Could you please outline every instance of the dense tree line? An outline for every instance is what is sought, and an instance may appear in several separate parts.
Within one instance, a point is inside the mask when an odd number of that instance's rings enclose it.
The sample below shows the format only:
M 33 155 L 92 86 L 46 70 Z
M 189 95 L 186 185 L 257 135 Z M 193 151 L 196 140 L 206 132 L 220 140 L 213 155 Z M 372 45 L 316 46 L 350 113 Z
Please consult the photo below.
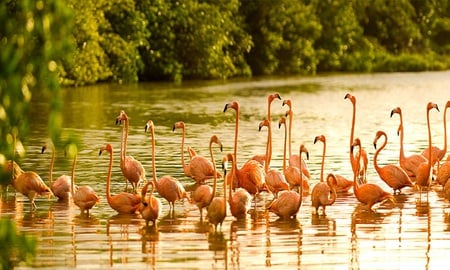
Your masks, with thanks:
M 347 71 L 354 72 L 440 70 L 449 68 L 450 34 L 450 3 L 446 0 L 375 0 L 371 1 L 343 0 L 233 0 L 229 1 L 195 0 L 168 1 L 164 0 L 108 0 L 86 1 L 66 0 L 74 15 L 73 31 L 67 35 L 73 39 L 76 48 L 72 60 L 64 62 L 63 77 L 66 83 L 79 84 L 110 80 L 123 81 L 213 79 L 258 75 L 281 75 L 314 74 L 320 72 Z

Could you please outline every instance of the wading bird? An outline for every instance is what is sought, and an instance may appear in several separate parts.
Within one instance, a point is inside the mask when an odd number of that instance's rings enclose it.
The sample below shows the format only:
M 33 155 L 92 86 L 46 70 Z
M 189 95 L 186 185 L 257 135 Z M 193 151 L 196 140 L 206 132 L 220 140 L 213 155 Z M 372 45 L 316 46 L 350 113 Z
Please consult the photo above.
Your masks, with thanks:
M 392 164 L 388 164 L 384 166 L 380 167 L 378 164 L 378 156 L 380 152 L 384 149 L 387 144 L 387 134 L 383 131 L 378 131 L 373 142 L 374 147 L 376 151 L 374 155 L 374 166 L 379 176 L 388 186 L 392 188 L 395 196 L 397 190 L 399 194 L 402 188 L 407 187 L 412 187 L 413 184 L 405 171 L 399 166 Z M 385 139 L 383 144 L 377 149 L 377 141 L 383 136 Z
M 168 201 L 170 209 L 170 214 L 174 216 L 175 208 L 175 201 L 181 200 L 185 198 L 190 202 L 191 200 L 185 190 L 181 183 L 175 178 L 169 175 L 163 176 L 157 180 L 156 173 L 156 164 L 155 138 L 154 125 L 152 120 L 148 120 L 145 127 L 145 132 L 151 132 L 152 161 L 152 165 L 153 183 L 156 189 L 160 195 Z
M 129 155 L 126 155 L 129 123 L 129 119 L 126 113 L 122 110 L 119 115 L 116 119 L 116 124 L 120 124 L 123 122 L 121 137 L 120 166 L 122 172 L 127 181 L 131 183 L 134 193 L 136 193 L 139 185 L 141 181 L 145 181 L 146 177 L 145 176 L 145 170 L 141 163 L 133 157 Z M 128 187 L 128 182 L 126 182 L 126 191 Z
M 126 192 L 122 192 L 113 196 L 112 197 L 110 191 L 113 160 L 113 150 L 111 144 L 106 144 L 105 146 L 101 147 L 99 151 L 99 156 L 106 150 L 110 155 L 109 167 L 108 170 L 106 184 L 106 193 L 107 201 L 111 208 L 121 214 L 133 214 L 137 212 L 141 204 L 141 195 L 137 194 L 133 194 Z
M 71 185 L 71 177 L 67 175 L 62 175 L 57 178 L 55 182 L 53 182 L 53 171 L 56 153 L 56 151 L 55 147 L 51 141 L 50 143 L 52 150 L 50 166 L 49 175 L 49 182 L 50 188 L 52 192 L 58 199 L 62 201 L 66 201 L 70 198 L 71 192 L 70 193 Z M 44 153 L 48 146 L 46 143 L 42 148 L 41 153 Z
M 200 220 L 203 221 L 203 208 L 208 207 L 211 202 L 213 198 L 213 189 L 207 184 L 199 184 L 191 194 L 191 198 L 198 208 L 200 212 Z M 213 168 L 214 169 L 213 174 L 214 181 L 217 182 L 218 177 L 216 171 L 214 157 L 212 149 L 212 145 L 217 144 L 220 148 L 221 153 L 223 148 L 222 143 L 216 135 L 212 135 L 210 139 L 209 146 L 209 150 Z
M 150 220 L 151 221 L 153 226 L 157 226 L 156 222 L 160 215 L 161 215 L 162 205 L 161 201 L 153 195 L 154 190 L 155 188 L 154 181 L 148 181 L 143 187 L 141 192 L 141 196 L 142 200 L 139 209 L 139 211 L 142 217 L 146 222 L 146 227 L 150 226 L 149 225 Z M 151 185 L 151 189 L 149 197 L 147 199 L 146 196 L 147 190 L 149 185 Z
M 320 135 L 315 137 L 314 144 L 318 141 L 323 141 L 323 152 L 322 157 L 320 177 L 320 181 L 313 188 L 311 194 L 311 203 L 315 211 L 315 214 L 319 214 L 318 210 L 321 206 L 323 215 L 327 215 L 325 211 L 326 206 L 334 204 L 337 196 L 336 190 L 337 180 L 334 174 L 330 173 L 327 177 L 327 182 L 324 181 L 324 165 L 326 153 L 326 139 L 324 135 Z
M 393 195 L 385 191 L 379 186 L 373 183 L 365 183 L 358 186 L 357 179 L 359 172 L 359 168 L 355 168 L 354 173 L 353 183 L 354 187 L 353 186 L 355 196 L 359 202 L 367 205 L 369 211 L 373 211 L 372 206 L 377 203 L 380 203 L 386 200 L 390 200 L 391 202 L 395 202 Z M 359 138 L 355 138 L 351 148 L 351 153 L 353 156 L 353 151 L 355 147 L 361 148 L 361 143 Z M 356 157 L 359 165 L 361 149 L 360 148 L 358 153 L 357 151 Z
M 353 172 L 355 167 L 359 166 L 359 177 L 360 182 L 365 183 L 366 181 L 367 170 L 368 162 L 368 157 L 367 153 L 363 147 L 361 150 L 361 156 L 362 164 L 356 164 L 356 160 L 354 155 L 350 155 L 350 160 L 352 168 Z M 349 93 L 347 93 L 344 98 L 350 100 L 352 104 L 353 108 L 352 117 L 352 121 L 349 147 L 351 148 L 354 138 L 355 121 L 356 117 L 356 97 L 352 95 Z
M 30 171 L 24 172 L 20 167 L 15 161 L 9 160 L 6 164 L 6 168 L 4 168 L 5 172 L 12 173 L 12 185 L 16 191 L 27 197 L 29 200 L 31 205 L 31 209 L 34 210 L 37 208 L 35 202 L 35 198 L 38 196 L 48 196 L 52 195 L 51 189 L 46 185 L 42 179 L 36 172 Z

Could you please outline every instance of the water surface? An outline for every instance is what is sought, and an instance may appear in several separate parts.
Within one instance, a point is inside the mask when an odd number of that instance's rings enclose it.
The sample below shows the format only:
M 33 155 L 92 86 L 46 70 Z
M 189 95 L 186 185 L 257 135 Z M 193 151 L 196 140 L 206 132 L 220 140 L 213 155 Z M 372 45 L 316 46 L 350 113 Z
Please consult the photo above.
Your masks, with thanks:
M 261 269 L 265 268 L 314 269 L 393 269 L 406 268 L 425 269 L 437 267 L 448 261 L 450 217 L 447 201 L 442 198 L 440 186 L 436 186 L 420 200 L 417 190 L 408 188 L 396 197 L 396 203 L 387 202 L 375 207 L 375 212 L 367 212 L 367 207 L 358 203 L 351 190 L 348 194 L 340 194 L 334 205 L 327 207 L 327 216 L 312 215 L 310 198 L 305 198 L 296 220 L 280 222 L 275 215 L 264 211 L 264 205 L 272 199 L 271 195 L 263 194 L 258 198 L 257 209 L 253 209 L 246 219 L 237 221 L 231 216 L 227 217 L 219 234 L 213 233 L 207 221 L 200 222 L 199 209 L 185 201 L 176 203 L 175 217 L 170 216 L 168 203 L 163 199 L 163 213 L 156 230 L 146 230 L 144 221 L 137 215 L 119 215 L 109 207 L 105 195 L 105 182 L 109 159 L 98 155 L 99 148 L 107 143 L 112 143 L 115 158 L 112 179 L 112 194 L 124 191 L 125 182 L 119 168 L 120 126 L 115 126 L 115 119 L 121 110 L 125 110 L 130 118 L 128 153 L 141 161 L 151 178 L 150 136 L 143 130 L 148 118 L 154 121 L 156 133 L 156 162 L 158 175 L 171 174 L 188 188 L 194 181 L 183 175 L 180 157 L 181 131 L 172 132 L 173 123 L 182 120 L 186 123 L 186 142 L 202 155 L 209 156 L 208 145 L 211 135 L 217 134 L 224 144 L 224 153 L 233 151 L 235 111 L 222 112 L 226 103 L 237 100 L 241 106 L 237 163 L 242 164 L 252 155 L 265 153 L 267 130 L 258 131 L 258 123 L 266 117 L 268 93 L 278 92 L 283 99 L 292 99 L 294 112 L 293 149 L 296 154 L 300 143 L 304 143 L 310 151 L 309 169 L 312 176 L 311 189 L 319 180 L 323 144 L 313 144 L 314 137 L 323 133 L 327 139 L 325 171 L 338 173 L 351 179 L 352 175 L 349 160 L 349 141 L 352 106 L 344 97 L 348 91 L 357 97 L 357 104 L 355 136 L 360 137 L 370 159 L 368 180 L 392 192 L 379 178 L 373 167 L 373 140 L 377 130 L 384 130 L 388 135 L 388 145 L 378 158 L 381 164 L 398 163 L 399 139 L 396 133 L 399 122 L 398 116 L 390 117 L 391 110 L 398 106 L 402 108 L 405 132 L 405 150 L 406 154 L 419 153 L 428 145 L 426 125 L 426 104 L 431 100 L 440 106 L 442 112 L 430 111 L 433 143 L 442 148 L 444 144 L 443 109 L 449 98 L 450 72 L 444 72 L 359 75 L 337 75 L 310 77 L 262 79 L 222 82 L 189 82 L 180 86 L 164 83 L 146 83 L 131 85 L 104 84 L 64 90 L 64 133 L 76 132 L 80 139 L 76 177 L 77 185 L 91 185 L 103 198 L 88 217 L 80 215 L 79 209 L 71 203 L 61 203 L 52 198 L 37 198 L 38 210 L 31 211 L 28 199 L 11 191 L 1 199 L 1 215 L 15 220 L 20 230 L 38 238 L 38 251 L 32 267 L 47 269 L 79 268 L 84 269 Z M 37 171 L 47 182 L 50 153 L 39 154 L 47 135 L 48 100 L 35 96 L 32 104 L 30 136 L 25 143 L 26 155 L 20 162 L 23 169 Z M 282 101 L 276 100 L 272 105 L 273 149 L 272 167 L 282 170 L 284 129 L 278 129 L 277 122 L 287 109 L 281 106 Z M 71 161 L 59 152 L 54 171 L 55 176 L 70 173 Z M 215 157 L 219 162 L 223 154 L 215 151 Z

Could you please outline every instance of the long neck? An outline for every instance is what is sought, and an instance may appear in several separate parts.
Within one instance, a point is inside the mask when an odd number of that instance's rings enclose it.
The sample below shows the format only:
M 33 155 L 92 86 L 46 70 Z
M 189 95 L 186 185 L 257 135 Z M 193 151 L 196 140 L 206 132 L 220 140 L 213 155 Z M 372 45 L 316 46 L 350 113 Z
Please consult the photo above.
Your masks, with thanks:
M 266 147 L 266 158 L 265 162 L 264 167 L 266 174 L 268 171 L 270 166 L 271 152 L 271 132 L 270 123 L 269 121 L 268 130 L 267 140 Z
M 53 173 L 55 158 L 56 154 L 55 153 L 55 147 L 52 147 L 52 153 L 50 165 L 49 176 L 49 182 L 51 186 L 53 179 Z
M 446 116 L 447 108 L 449 107 L 445 107 L 443 120 L 444 122 L 444 144 L 443 148 L 444 156 L 447 151 L 447 138 L 446 121 Z
M 291 135 L 292 133 L 293 117 L 293 113 L 292 109 L 290 109 L 288 115 L 289 113 L 289 123 L 288 121 L 289 127 L 289 137 L 288 142 L 289 144 L 288 143 L 289 149 L 289 159 L 292 155 L 292 139 Z
M 268 102 L 268 107 L 267 114 L 268 112 L 267 118 L 269 122 L 269 129 L 270 131 L 271 121 L 271 100 L 269 97 Z M 269 142 L 270 144 L 270 148 L 271 146 L 271 140 Z
M 214 156 L 212 150 L 212 143 L 210 143 L 209 146 L 209 148 L 211 159 L 213 165 L 214 175 L 213 190 L 212 197 L 210 198 L 214 198 L 216 194 L 217 184 L 217 179 L 216 166 Z M 224 191 L 224 194 L 226 194 L 226 188 Z M 226 182 L 226 180 L 223 181 Z
M 430 150 L 428 154 L 428 164 L 429 170 L 431 170 L 432 158 L 432 150 L 431 152 L 432 146 L 431 129 L 430 124 L 429 111 L 431 110 L 427 110 L 427 118 L 428 136 L 428 146 Z
M 77 155 L 75 152 L 75 154 L 72 166 L 71 177 L 71 191 L 72 197 L 74 193 L 75 179 L 75 170 L 77 159 Z
M 405 158 L 404 150 L 403 146 L 404 138 L 404 129 L 403 125 L 402 116 L 403 115 L 399 114 L 400 116 L 400 126 L 401 124 L 400 133 L 400 154 L 399 159 L 401 163 Z
M 127 144 L 128 132 L 129 126 L 129 122 L 127 118 L 124 123 L 124 130 L 125 128 L 123 143 L 123 151 L 122 156 L 123 154 L 123 160 L 124 160 L 126 156 Z
M 234 149 L 234 158 L 236 162 L 237 160 L 237 148 L 238 138 L 239 120 L 239 108 L 237 108 L 235 109 L 236 113 L 235 128 Z
M 112 172 L 113 160 L 113 151 L 111 151 L 110 154 L 109 167 L 108 169 L 107 180 L 106 195 L 108 203 L 112 202 L 111 201 L 110 186 Z
M 353 108 L 352 119 L 351 129 L 350 138 L 350 149 L 352 145 L 353 144 L 354 136 L 355 119 L 356 117 L 356 106 L 353 102 L 352 104 Z M 354 157 L 354 156 L 350 151 L 350 158 L 352 168 L 354 166 L 355 166 Z M 351 169 L 355 170 L 354 169 L 354 168 Z
M 375 168 L 377 172 L 381 169 L 379 166 L 377 161 L 379 153 L 380 153 L 382 149 L 384 149 L 387 143 L 387 136 L 383 134 L 383 135 L 385 138 L 385 139 L 382 145 L 375 151 L 374 158 L 374 168 Z
M 235 163 L 234 158 L 232 158 L 231 163 L 232 163 L 231 166 L 230 175 L 233 176 L 235 172 Z M 233 193 L 232 191 L 233 185 L 233 181 L 231 181 L 229 185 L 229 197 L 230 201 L 231 201 Z M 224 181 L 227 182 L 227 180 L 224 176 Z
M 300 189 L 299 193 L 300 197 L 300 205 L 302 200 L 303 194 L 303 173 L 301 169 L 299 169 L 300 175 Z M 301 156 L 302 152 L 300 149 L 299 156 L 299 157 L 301 161 Z
M 287 142 L 287 130 L 286 125 L 284 125 L 285 129 L 284 139 L 283 156 L 283 172 L 287 171 L 286 170 L 286 158 Z
M 324 165 L 326 150 L 326 140 L 324 140 L 323 143 L 323 149 L 322 162 L 321 166 L 320 181 L 323 182 L 324 182 L 323 173 L 324 175 Z
M 154 128 L 151 128 L 152 147 L 152 173 L 153 177 L 152 182 L 153 180 L 154 185 L 158 191 L 158 184 L 159 184 L 157 180 L 156 169 L 156 164 L 155 152 L 156 154 L 155 147 L 155 137 Z
M 125 122 L 124 125 L 122 127 L 121 138 L 120 155 L 120 166 L 122 169 L 124 165 L 125 155 L 125 149 L 126 145 L 127 135 L 125 135 L 126 131 Z

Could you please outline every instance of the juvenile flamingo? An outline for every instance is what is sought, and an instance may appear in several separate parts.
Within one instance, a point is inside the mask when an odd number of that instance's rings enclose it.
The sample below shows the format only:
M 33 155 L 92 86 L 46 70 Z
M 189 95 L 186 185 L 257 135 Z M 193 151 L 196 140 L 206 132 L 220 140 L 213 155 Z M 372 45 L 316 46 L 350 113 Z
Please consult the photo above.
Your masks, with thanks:
M 100 199 L 94 190 L 89 186 L 79 186 L 75 190 L 75 170 L 77 159 L 77 154 L 75 151 L 74 158 L 72 167 L 71 180 L 72 178 L 71 185 L 71 193 L 73 200 L 74 204 L 80 208 L 82 214 L 86 213 L 89 217 L 89 212 L 100 200 Z
M 206 184 L 199 184 L 192 193 L 191 197 L 192 201 L 196 204 L 200 212 L 200 220 L 203 221 L 203 208 L 206 208 L 211 202 L 213 198 L 213 188 Z M 209 145 L 210 156 L 212 161 L 213 169 L 214 169 L 213 174 L 214 182 L 217 182 L 218 177 L 216 172 L 215 163 L 212 147 L 213 143 L 214 143 L 220 146 L 220 150 L 222 153 L 222 143 L 216 135 L 212 135 Z
M 265 119 L 264 121 L 260 122 L 259 127 L 259 131 L 264 126 L 268 127 L 268 132 L 266 150 L 266 160 L 264 164 L 264 169 L 266 174 L 265 179 L 266 185 L 270 192 L 276 197 L 280 191 L 285 190 L 290 190 L 289 186 L 283 174 L 278 170 L 273 168 L 269 168 L 272 155 L 272 135 L 271 124 L 269 120 Z
M 153 181 L 148 181 L 143 187 L 141 192 L 141 196 L 142 200 L 139 209 L 139 211 L 142 217 L 146 222 L 146 227 L 150 226 L 149 225 L 150 220 L 151 221 L 153 226 L 156 226 L 156 222 L 159 217 L 161 214 L 162 204 L 160 200 L 154 196 L 153 195 L 153 191 L 154 193 L 155 186 Z M 147 190 L 149 185 L 153 186 L 152 187 L 148 199 L 146 197 Z
M 52 195 L 51 189 L 46 185 L 42 179 L 36 172 L 30 171 L 24 172 L 20 167 L 15 161 L 9 160 L 6 164 L 5 172 L 12 173 L 12 185 L 16 191 L 22 194 L 28 198 L 30 202 L 32 211 L 36 209 L 35 198 L 38 196 L 47 196 Z
M 432 154 L 432 168 L 437 162 L 437 172 L 439 172 L 440 166 L 440 162 L 444 157 L 447 151 L 447 140 L 446 119 L 446 114 L 447 110 L 450 106 L 450 99 L 446 104 L 444 110 L 443 122 L 444 128 L 444 145 L 442 149 L 438 147 L 434 146 L 431 148 Z M 428 157 L 429 155 L 428 151 L 430 151 L 429 147 L 422 152 L 423 157 Z
M 309 178 L 310 180 L 310 173 L 306 163 L 304 159 L 300 158 L 297 154 L 292 154 L 291 148 L 292 142 L 292 134 L 293 118 L 292 101 L 289 99 L 285 99 L 287 100 L 283 100 L 282 106 L 287 105 L 290 109 L 286 112 L 286 116 L 289 116 L 289 123 L 288 127 L 289 133 L 288 143 L 289 147 L 289 165 L 294 167 L 301 168 L 301 170 L 308 180 Z M 308 189 L 308 194 L 309 192 L 309 187 Z
M 126 192 L 122 192 L 116 195 L 112 196 L 110 192 L 111 180 L 113 161 L 113 150 L 111 144 L 106 144 L 105 146 L 101 147 L 99 151 L 99 156 L 106 150 L 110 155 L 109 167 L 107 175 L 106 186 L 106 193 L 107 201 L 111 208 L 121 214 L 133 214 L 137 212 L 141 204 L 141 195 L 137 194 L 133 194 Z
M 400 120 L 400 124 L 398 130 L 400 137 L 400 148 L 399 159 L 400 167 L 402 167 L 408 175 L 413 182 L 416 181 L 416 171 L 420 164 L 427 161 L 427 159 L 423 156 L 419 154 L 413 154 L 407 157 L 405 156 L 404 151 L 403 145 L 404 135 L 404 129 L 403 125 L 402 112 L 400 107 L 395 107 L 391 112 L 390 116 L 392 117 L 395 113 L 399 114 Z
M 145 176 L 145 170 L 141 163 L 133 157 L 129 155 L 126 155 L 129 123 L 129 119 L 126 113 L 122 110 L 119 115 L 116 119 L 116 124 L 120 124 L 124 121 L 124 125 L 122 126 L 121 145 L 121 150 L 120 154 L 121 156 L 120 163 L 120 167 L 125 178 L 131 183 L 134 193 L 137 193 L 137 188 L 141 181 L 145 181 L 146 177 Z M 126 191 L 128 187 L 128 182 L 126 182 Z
M 354 187 L 353 186 L 355 196 L 359 202 L 367 205 L 369 211 L 373 211 L 372 206 L 377 203 L 380 203 L 386 200 L 390 200 L 391 202 L 395 202 L 393 195 L 385 191 L 379 186 L 373 183 L 365 183 L 361 185 L 358 185 L 357 180 L 359 173 L 359 168 L 355 168 L 354 173 L 353 183 Z M 355 155 L 359 165 L 360 159 L 361 147 L 361 143 L 359 138 L 355 138 L 351 148 L 351 153 L 353 156 L 353 151 L 355 147 L 359 147 L 359 152 Z
M 49 184 L 53 194 L 61 201 L 67 201 L 70 197 L 71 191 L 70 193 L 71 183 L 71 177 L 67 175 L 62 175 L 57 178 L 55 182 L 53 182 L 53 171 L 56 153 L 55 146 L 51 142 L 52 152 L 50 165 L 49 176 Z M 46 143 L 42 148 L 41 153 L 44 153 L 48 146 Z
M 218 176 L 214 177 L 214 181 L 212 195 L 212 199 L 207 207 L 207 216 L 210 223 L 214 225 L 214 231 L 217 232 L 218 224 L 222 229 L 222 224 L 227 214 L 227 182 L 224 178 L 223 185 L 223 197 L 216 196 L 217 188 L 217 177 Z M 215 163 L 213 156 L 212 157 L 212 161 L 215 169 L 216 168 Z
M 281 220 L 286 220 L 295 219 L 298 212 L 300 208 L 302 203 L 303 191 L 302 185 L 300 185 L 300 191 L 298 192 L 291 190 L 281 191 L 278 197 L 268 204 L 267 209 L 268 211 L 273 213 L 277 215 Z M 302 143 L 299 151 L 299 155 L 301 158 L 301 153 L 306 149 Z
M 323 141 L 323 152 L 322 157 L 320 177 L 320 181 L 313 187 L 311 195 L 311 204 L 315 210 L 315 214 L 319 214 L 318 210 L 321 206 L 323 215 L 326 215 L 325 210 L 326 206 L 334 204 L 337 196 L 336 190 L 337 180 L 334 174 L 330 173 L 327 177 L 327 182 L 324 181 L 324 165 L 326 153 L 326 139 L 324 135 L 320 135 L 315 137 L 314 144 L 318 141 Z
M 281 98 L 279 94 L 277 93 L 271 93 L 273 94 L 269 94 L 268 99 L 267 118 L 269 121 L 270 123 L 271 121 L 271 105 L 274 100 L 277 99 L 281 100 Z M 266 154 L 261 154 L 259 155 L 254 155 L 251 159 L 258 161 L 260 164 L 264 166 L 264 164 L 266 161 Z
M 145 128 L 145 132 L 151 132 L 152 162 L 152 169 L 153 179 L 152 181 L 156 189 L 160 195 L 168 201 L 170 209 L 170 214 L 173 215 L 175 210 L 175 201 L 181 200 L 185 198 L 189 201 L 191 201 L 183 186 L 181 184 L 177 179 L 168 175 L 162 176 L 158 181 L 156 175 L 156 166 L 155 157 L 156 153 L 155 148 L 155 138 L 154 125 L 151 119 L 147 121 Z
M 361 150 L 361 154 L 362 164 L 358 165 L 356 162 L 355 156 L 351 155 L 350 156 L 350 160 L 352 168 L 352 172 L 353 171 L 355 167 L 359 166 L 360 170 L 359 171 L 359 177 L 361 182 L 365 183 L 366 181 L 367 170 L 368 162 L 368 157 L 367 153 L 363 147 Z M 348 99 L 351 101 L 353 108 L 352 118 L 352 122 L 349 147 L 350 147 L 350 149 L 354 139 L 354 133 L 356 114 L 356 97 L 352 95 L 348 92 L 343 99 Z
M 279 121 L 279 129 L 283 124 L 285 127 L 284 145 L 283 156 L 283 170 L 285 178 L 289 185 L 290 189 L 297 188 L 298 191 L 300 185 L 303 185 L 303 189 L 304 195 L 309 195 L 310 189 L 307 176 L 301 172 L 299 168 L 294 166 L 290 165 L 286 168 L 287 162 L 286 152 L 287 138 L 286 117 L 281 117 Z M 306 153 L 306 158 L 309 159 L 309 155 L 308 151 L 305 147 L 302 151 Z
M 431 184 L 432 178 L 432 151 L 428 151 L 428 160 L 425 161 L 420 164 L 416 171 L 416 185 L 419 189 L 419 190 L 420 196 L 422 191 L 424 187 L 428 189 Z M 427 105 L 427 117 L 428 139 L 428 146 L 431 150 L 432 148 L 432 141 L 430 123 L 429 114 L 430 110 L 435 109 L 439 111 L 438 105 L 434 103 L 430 102 Z
M 228 184 L 232 184 L 233 188 L 240 187 L 244 188 L 253 196 L 255 196 L 261 192 L 261 191 L 266 190 L 265 178 L 265 174 L 264 170 L 262 166 L 259 162 L 250 159 L 239 169 L 238 169 L 235 161 L 232 166 L 235 166 L 235 171 L 234 175 L 228 176 L 227 180 Z M 238 137 L 239 117 L 239 103 L 236 101 L 234 101 L 225 105 L 224 112 L 226 112 L 228 108 L 235 110 L 236 114 L 235 130 L 234 147 L 234 158 L 237 162 L 237 141 Z
M 405 171 L 399 166 L 392 164 L 388 164 L 384 166 L 380 167 L 377 160 L 379 154 L 385 147 L 387 143 L 387 134 L 383 131 L 378 131 L 373 142 L 374 147 L 376 151 L 374 155 L 374 166 L 377 172 L 380 177 L 388 186 L 392 188 L 395 196 L 397 190 L 399 194 L 402 188 L 407 187 L 412 187 L 413 184 Z M 385 139 L 382 145 L 377 149 L 377 142 L 383 135 Z
M 219 178 L 223 176 L 213 168 L 212 162 L 203 156 L 197 155 L 196 153 L 192 155 L 190 160 L 190 164 L 185 164 L 184 159 L 184 151 L 185 129 L 185 123 L 181 121 L 175 123 L 173 127 L 174 132 L 176 128 L 182 128 L 182 145 L 181 154 L 182 164 L 185 175 L 194 179 L 198 185 L 205 183 L 205 181 L 214 177 L 215 172 Z M 191 150 L 188 151 L 191 152 Z
M 228 185 L 229 192 L 228 201 L 230 207 L 230 211 L 233 216 L 238 219 L 245 218 L 251 206 L 251 196 L 244 188 L 238 188 L 234 193 L 231 185 Z M 224 176 L 227 176 L 226 170 L 227 166 L 227 162 L 235 163 L 234 159 L 233 154 L 229 153 L 225 155 L 222 161 L 222 165 L 224 172 Z M 232 176 L 234 173 L 235 167 L 236 166 L 232 165 L 230 173 Z

